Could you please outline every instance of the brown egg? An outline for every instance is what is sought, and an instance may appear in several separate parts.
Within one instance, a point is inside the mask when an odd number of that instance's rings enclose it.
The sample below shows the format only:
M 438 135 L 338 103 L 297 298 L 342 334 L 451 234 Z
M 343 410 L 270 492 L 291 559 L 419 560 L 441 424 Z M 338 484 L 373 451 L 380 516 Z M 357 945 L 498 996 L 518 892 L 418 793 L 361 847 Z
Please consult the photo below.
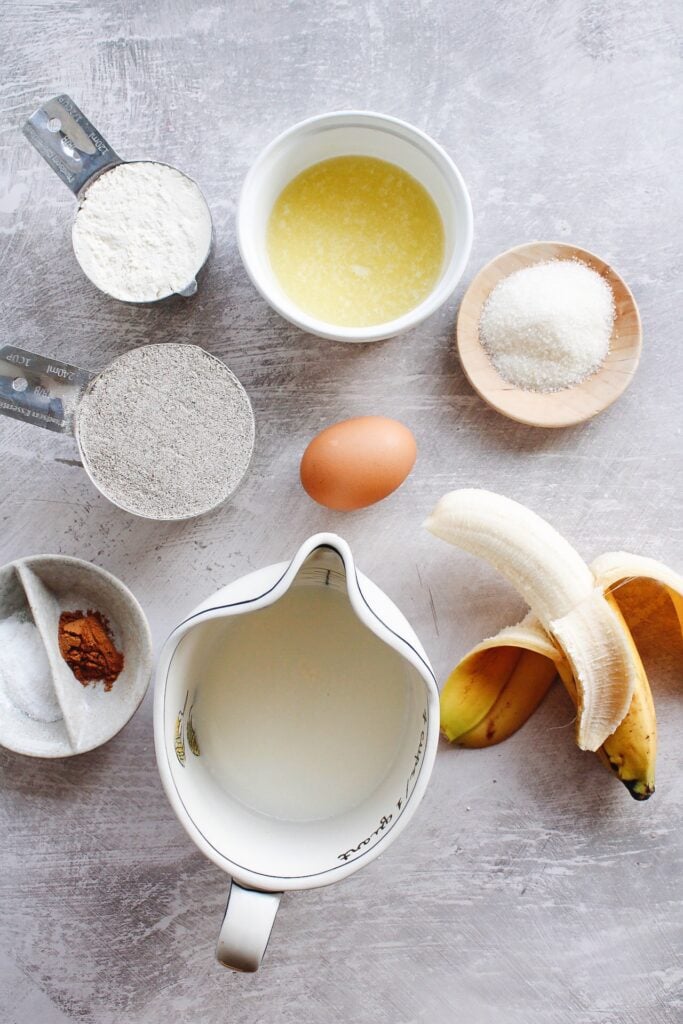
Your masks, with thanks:
M 309 443 L 301 460 L 300 473 L 302 485 L 311 498 L 322 505 L 335 510 L 353 510 L 368 506 L 384 498 L 398 488 L 410 472 L 415 462 L 417 451 L 415 440 L 409 429 L 398 421 L 380 416 L 350 418 L 326 428 Z

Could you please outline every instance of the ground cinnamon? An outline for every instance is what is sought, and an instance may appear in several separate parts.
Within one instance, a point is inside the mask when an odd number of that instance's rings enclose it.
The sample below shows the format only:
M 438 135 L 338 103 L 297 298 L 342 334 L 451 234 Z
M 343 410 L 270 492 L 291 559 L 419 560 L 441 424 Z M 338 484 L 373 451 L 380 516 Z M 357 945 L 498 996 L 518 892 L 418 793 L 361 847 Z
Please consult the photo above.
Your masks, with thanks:
M 71 669 L 77 680 L 85 686 L 90 682 L 102 680 L 106 691 L 111 690 L 113 684 L 124 667 L 124 655 L 116 649 L 108 622 L 100 612 L 89 610 L 85 613 L 79 610 L 71 612 L 65 611 L 60 614 L 58 635 L 59 647 L 62 656 Z

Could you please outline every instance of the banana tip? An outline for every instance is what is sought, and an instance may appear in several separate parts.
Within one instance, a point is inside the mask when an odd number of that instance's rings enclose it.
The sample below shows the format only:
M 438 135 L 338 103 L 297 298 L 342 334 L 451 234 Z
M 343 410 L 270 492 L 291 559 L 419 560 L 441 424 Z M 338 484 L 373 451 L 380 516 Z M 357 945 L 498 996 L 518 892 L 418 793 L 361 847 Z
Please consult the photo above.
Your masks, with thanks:
M 622 780 L 634 799 L 640 801 L 644 801 L 650 798 L 654 794 L 655 790 L 654 784 L 648 784 L 638 780 Z

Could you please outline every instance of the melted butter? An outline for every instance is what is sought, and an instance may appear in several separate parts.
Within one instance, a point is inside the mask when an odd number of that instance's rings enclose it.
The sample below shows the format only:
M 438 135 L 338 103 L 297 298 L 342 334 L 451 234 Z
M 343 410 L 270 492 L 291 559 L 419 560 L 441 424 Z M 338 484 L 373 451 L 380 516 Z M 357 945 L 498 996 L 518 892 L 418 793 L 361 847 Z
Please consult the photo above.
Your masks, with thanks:
M 411 175 L 391 163 L 365 156 L 342 156 L 310 166 L 290 182 L 278 196 L 270 216 L 267 242 L 271 265 L 285 293 L 303 311 L 330 324 L 352 327 L 368 326 L 393 320 L 414 308 L 432 291 L 441 271 L 444 252 L 444 231 L 440 215 L 429 193 Z

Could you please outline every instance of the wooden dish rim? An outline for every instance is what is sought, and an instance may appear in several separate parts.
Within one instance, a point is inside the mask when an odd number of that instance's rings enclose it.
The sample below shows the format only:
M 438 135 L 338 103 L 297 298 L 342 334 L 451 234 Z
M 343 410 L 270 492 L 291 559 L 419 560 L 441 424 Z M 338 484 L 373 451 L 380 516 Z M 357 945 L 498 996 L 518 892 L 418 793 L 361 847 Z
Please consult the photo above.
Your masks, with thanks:
M 479 270 L 471 281 L 461 301 L 456 322 L 456 342 L 461 365 L 468 381 L 478 395 L 495 410 L 510 419 L 525 425 L 558 429 L 584 422 L 603 411 L 616 401 L 630 384 L 638 366 L 642 351 L 642 323 L 638 306 L 630 288 L 613 266 L 591 251 L 569 243 L 551 240 L 528 242 L 509 248 L 491 259 Z M 574 387 L 555 392 L 530 392 L 514 387 L 498 375 L 481 343 L 478 332 L 472 338 L 472 326 L 468 323 L 465 327 L 464 318 L 472 319 L 472 293 L 477 287 L 481 278 L 507 258 L 515 255 L 534 256 L 540 247 L 556 249 L 585 263 L 605 278 L 614 292 L 617 285 L 621 293 L 621 301 L 626 303 L 628 310 L 617 314 L 609 354 L 604 364 L 593 375 Z M 630 365 L 620 381 L 610 384 L 608 396 L 601 401 L 595 400 L 593 409 L 557 415 L 572 395 L 591 393 L 596 383 L 613 377 L 614 367 L 610 362 L 611 346 L 619 325 L 627 316 L 631 317 Z M 470 364 L 472 350 L 486 360 L 486 374 L 510 400 L 548 408 L 548 416 L 528 415 L 514 412 L 498 399 L 489 382 L 481 382 L 479 371 Z M 538 255 L 538 259 L 530 259 L 529 265 L 562 256 Z M 477 310 L 477 323 L 484 303 L 490 293 L 489 289 Z M 558 407 L 554 417 L 549 414 L 554 406 Z M 470 351 L 463 353 L 464 344 Z

